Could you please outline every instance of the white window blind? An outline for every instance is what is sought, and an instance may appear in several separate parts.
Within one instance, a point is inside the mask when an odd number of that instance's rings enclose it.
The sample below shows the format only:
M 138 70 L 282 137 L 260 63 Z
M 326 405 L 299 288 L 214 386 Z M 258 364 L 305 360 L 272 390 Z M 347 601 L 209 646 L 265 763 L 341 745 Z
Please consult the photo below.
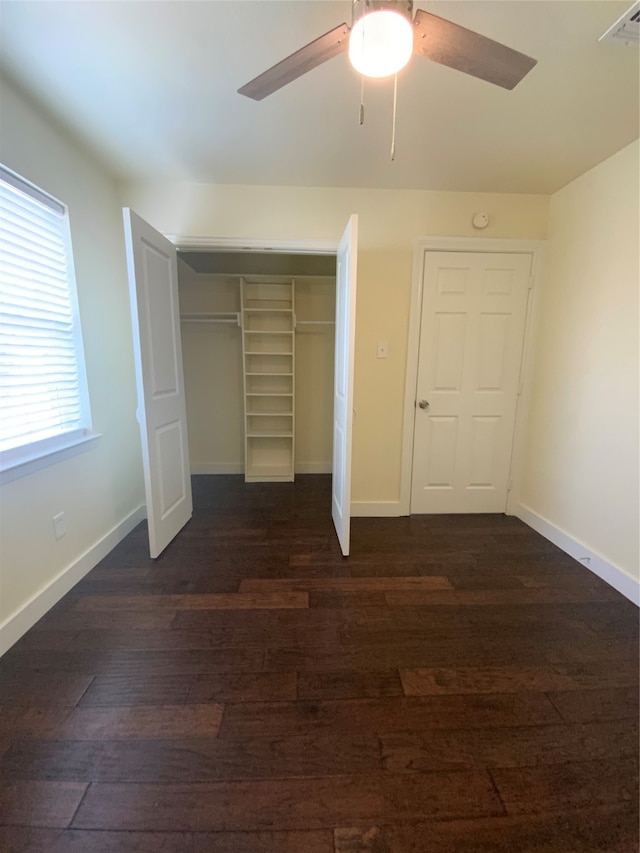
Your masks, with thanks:
M 2 468 L 48 453 L 90 430 L 90 418 L 66 207 L 62 204 L 0 165 L 0 451 Z

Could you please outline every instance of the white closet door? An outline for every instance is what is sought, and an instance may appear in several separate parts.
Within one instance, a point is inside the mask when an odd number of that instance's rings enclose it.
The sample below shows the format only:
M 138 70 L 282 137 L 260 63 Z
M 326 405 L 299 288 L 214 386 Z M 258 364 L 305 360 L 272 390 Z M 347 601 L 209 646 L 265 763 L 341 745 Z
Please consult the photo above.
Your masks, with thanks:
M 352 215 L 341 240 L 337 255 L 335 334 L 334 401 L 333 443 L 332 516 L 343 555 L 348 557 L 350 542 L 351 459 L 352 439 L 354 363 L 358 216 Z
M 424 265 L 423 296 L 415 417 L 411 513 L 498 513 L 505 512 L 523 342 L 531 262 L 531 255 L 460 252 L 427 252 Z
M 157 557 L 192 516 L 192 503 L 178 299 L 176 248 L 129 208 L 123 211 L 130 292 L 138 398 L 138 420 L 140 425 L 151 557 Z

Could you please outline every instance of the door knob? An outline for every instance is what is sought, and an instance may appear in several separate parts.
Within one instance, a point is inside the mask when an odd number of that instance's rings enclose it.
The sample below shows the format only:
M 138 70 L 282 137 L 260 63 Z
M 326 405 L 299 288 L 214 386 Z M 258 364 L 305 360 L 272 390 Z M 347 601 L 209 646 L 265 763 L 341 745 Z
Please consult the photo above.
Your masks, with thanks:
M 423 399 L 424 400 L 420 400 L 418 404 L 421 409 L 426 409 L 430 406 L 428 401 Z

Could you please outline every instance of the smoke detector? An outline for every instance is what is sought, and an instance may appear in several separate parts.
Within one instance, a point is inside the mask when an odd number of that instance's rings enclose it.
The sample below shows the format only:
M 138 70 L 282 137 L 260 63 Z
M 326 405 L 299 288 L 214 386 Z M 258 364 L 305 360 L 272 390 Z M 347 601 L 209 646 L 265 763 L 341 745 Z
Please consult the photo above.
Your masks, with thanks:
M 640 0 L 638 1 L 600 37 L 599 41 L 610 41 L 616 43 L 640 45 Z

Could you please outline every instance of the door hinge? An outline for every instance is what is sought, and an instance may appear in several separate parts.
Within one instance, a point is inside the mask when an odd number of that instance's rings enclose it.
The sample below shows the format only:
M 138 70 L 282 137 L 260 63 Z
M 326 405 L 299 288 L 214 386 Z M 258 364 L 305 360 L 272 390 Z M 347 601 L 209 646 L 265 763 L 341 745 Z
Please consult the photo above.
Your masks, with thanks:
M 509 479 L 507 483 L 507 492 L 509 492 L 511 491 L 513 486 L 513 482 L 512 479 Z
M 532 290 L 534 285 L 534 276 L 532 275 L 529 277 L 528 290 Z
M 517 390 L 517 396 L 519 396 L 522 394 L 524 386 L 522 382 L 520 383 L 519 384 Z

